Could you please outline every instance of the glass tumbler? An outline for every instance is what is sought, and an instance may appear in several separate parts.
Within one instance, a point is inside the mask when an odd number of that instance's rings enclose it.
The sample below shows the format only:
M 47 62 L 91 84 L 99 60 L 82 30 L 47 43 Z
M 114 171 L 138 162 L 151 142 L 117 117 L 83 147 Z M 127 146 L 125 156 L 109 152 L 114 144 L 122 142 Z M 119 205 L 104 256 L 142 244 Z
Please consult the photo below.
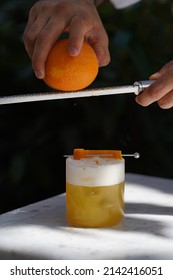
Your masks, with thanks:
M 81 157 L 69 156 L 66 160 L 66 216 L 68 224 L 72 226 L 83 227 L 108 227 L 116 225 L 120 222 L 124 215 L 124 194 L 125 172 L 125 161 L 121 156 L 121 152 L 113 150 L 104 152 L 103 150 L 96 151 L 88 150 L 84 153 L 85 150 L 81 149 L 83 153 Z

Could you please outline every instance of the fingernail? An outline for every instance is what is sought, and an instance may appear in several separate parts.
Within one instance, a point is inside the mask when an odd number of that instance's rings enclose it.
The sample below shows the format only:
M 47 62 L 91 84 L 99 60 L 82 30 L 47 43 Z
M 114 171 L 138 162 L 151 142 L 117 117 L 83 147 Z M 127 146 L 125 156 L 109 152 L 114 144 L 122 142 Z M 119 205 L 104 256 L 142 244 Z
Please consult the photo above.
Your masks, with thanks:
M 35 71 L 35 74 L 38 79 L 43 79 L 44 77 L 44 72 L 42 71 Z
M 79 54 L 79 50 L 77 48 L 73 47 L 70 47 L 68 48 L 70 56 L 77 56 Z

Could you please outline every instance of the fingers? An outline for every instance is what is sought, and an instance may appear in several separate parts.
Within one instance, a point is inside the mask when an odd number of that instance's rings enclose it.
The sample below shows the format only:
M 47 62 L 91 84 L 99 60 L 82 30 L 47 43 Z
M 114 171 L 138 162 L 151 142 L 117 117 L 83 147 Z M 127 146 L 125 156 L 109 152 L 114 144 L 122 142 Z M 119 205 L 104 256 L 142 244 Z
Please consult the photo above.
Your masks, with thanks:
M 56 21 L 56 17 L 52 14 L 52 10 L 53 6 L 49 3 L 45 1 L 43 6 L 40 2 L 36 3 L 30 11 L 28 23 L 24 32 L 24 41 L 25 47 L 29 55 L 32 60 L 32 65 L 36 75 L 40 79 L 44 78 L 45 62 L 48 54 L 52 46 L 56 41 L 60 34 L 62 29 L 64 28 L 63 22 L 60 15 L 59 20 L 59 24 L 57 27 Z
M 34 70 L 37 77 L 41 79 L 44 78 L 44 74 L 45 62 L 49 52 L 51 48 L 54 44 L 59 36 L 60 36 L 62 27 L 59 24 L 58 28 L 55 28 L 54 20 L 52 18 L 47 21 L 45 25 L 44 26 L 44 21 L 39 21 L 39 26 L 38 28 L 37 19 L 35 22 L 31 27 L 27 37 L 26 40 L 26 47 L 30 57 L 32 58 L 32 65 Z
M 77 1 L 66 0 L 68 1 L 55 0 L 49 1 L 43 0 L 36 3 L 30 11 L 28 23 L 24 32 L 24 41 L 25 47 L 32 61 L 32 65 L 37 77 L 42 79 L 44 78 L 45 64 L 49 51 L 62 33 L 67 32 L 69 33 L 69 54 L 73 56 L 78 55 L 81 49 L 83 41 L 86 40 L 91 44 L 97 56 L 100 67 L 106 65 L 110 62 L 110 57 L 108 47 L 108 40 L 106 32 L 103 27 L 99 16 L 93 2 Z
M 158 104 L 160 108 L 165 109 L 169 109 L 173 107 L 173 90 L 172 90 L 168 93 L 158 101 Z
M 156 74 L 155 77 L 157 76 L 158 78 L 155 82 L 148 87 L 143 93 L 139 94 L 136 98 L 136 102 L 141 105 L 143 106 L 147 106 L 154 102 L 157 102 L 160 107 L 164 109 L 171 108 L 173 105 L 173 75 L 172 71 L 164 71 L 164 73 L 162 72 L 164 74 Z
M 110 55 L 108 46 L 109 42 L 107 34 L 102 28 L 98 29 L 95 29 L 95 35 L 92 34 L 92 31 L 89 35 L 89 36 L 88 40 L 91 45 L 93 48 L 96 54 L 98 61 L 100 67 L 108 65 L 110 61 Z
M 38 2 L 32 7 L 30 11 L 29 16 L 28 22 L 24 32 L 24 41 L 25 47 L 30 57 L 32 57 L 34 46 L 36 39 L 40 32 L 44 27 L 46 23 L 49 19 L 50 15 L 47 10 L 42 7 Z
M 50 50 L 57 40 L 61 34 L 61 30 L 64 29 L 64 25 L 62 21 L 61 22 L 57 27 L 55 23 L 55 19 L 52 17 L 46 24 L 44 27 L 37 36 L 34 45 L 34 47 L 32 55 L 32 65 L 34 70 L 37 77 L 41 79 L 44 78 L 45 72 L 45 63 Z M 61 25 L 62 22 L 62 27 Z
M 69 33 L 69 47 L 68 45 L 69 54 L 72 56 L 76 56 L 80 53 L 80 49 L 81 50 L 85 35 L 88 29 L 88 27 L 85 21 L 86 20 L 81 17 L 82 16 L 76 15 L 73 17 L 72 18 L 68 29 Z
M 159 78 L 163 75 L 167 73 L 167 71 L 173 71 L 172 68 L 173 70 L 173 60 L 171 60 L 171 61 L 167 63 L 157 72 L 151 75 L 150 78 L 151 80 L 155 80 Z
M 29 36 L 28 36 L 31 29 L 31 27 L 35 24 L 28 23 L 26 27 L 24 32 L 24 36 L 23 36 L 25 48 L 30 58 L 32 58 L 33 48 L 32 43 L 30 46 L 30 44 L 29 40 L 30 42 Z M 34 41 L 36 40 L 32 39 L 30 39 Z M 36 38 L 36 35 L 35 36 Z
M 74 56 L 78 55 L 81 49 L 82 45 L 84 39 L 92 46 L 96 54 L 98 61 L 99 66 L 106 66 L 110 61 L 110 56 L 108 46 L 108 36 L 101 23 L 97 27 L 93 26 L 92 30 L 87 22 L 83 21 L 85 20 L 80 17 L 76 16 L 72 19 L 69 29 L 69 47 L 68 47 L 70 55 Z

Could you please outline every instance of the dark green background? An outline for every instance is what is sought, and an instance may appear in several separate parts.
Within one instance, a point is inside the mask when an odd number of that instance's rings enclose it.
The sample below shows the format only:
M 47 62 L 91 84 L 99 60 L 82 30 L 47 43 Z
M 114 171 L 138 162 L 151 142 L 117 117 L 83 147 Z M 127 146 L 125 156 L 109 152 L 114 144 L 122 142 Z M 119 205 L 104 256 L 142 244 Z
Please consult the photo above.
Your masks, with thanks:
M 87 98 L 29 103 L 0 106 L 0 213 L 65 191 L 65 163 L 64 154 L 71 154 L 74 148 L 99 149 L 120 149 L 125 153 L 140 152 L 141 156 L 139 160 L 126 158 L 126 172 L 130 172 L 164 177 L 173 178 L 173 167 L 172 163 L 173 155 L 173 111 L 160 109 L 156 103 L 144 108 L 138 105 L 133 94 L 125 95 Z M 98 9 L 110 39 L 111 63 L 106 67 L 100 69 L 98 77 L 90 87 L 100 87 L 131 84 L 135 81 L 148 79 L 149 75 L 157 71 L 167 62 L 173 58 L 173 6 L 172 1 L 161 0 L 155 1 L 142 1 L 133 7 L 118 11 L 108 2 Z M 35 1 L 0 0 L 0 95 L 48 91 L 52 91 L 43 82 L 35 78 L 30 61 L 23 45 L 23 32 L 27 21 L 29 9 Z

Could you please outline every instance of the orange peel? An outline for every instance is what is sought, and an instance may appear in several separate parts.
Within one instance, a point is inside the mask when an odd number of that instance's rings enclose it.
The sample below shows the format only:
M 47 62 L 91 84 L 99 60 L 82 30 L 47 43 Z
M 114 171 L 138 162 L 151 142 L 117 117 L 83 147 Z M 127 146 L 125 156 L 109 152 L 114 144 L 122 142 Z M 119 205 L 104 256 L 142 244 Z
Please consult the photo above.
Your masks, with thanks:
M 86 158 L 94 156 L 106 157 L 109 158 L 122 159 L 122 154 L 120 150 L 87 150 L 79 148 L 78 149 L 74 149 L 73 154 L 74 159 L 79 160 L 82 158 Z

